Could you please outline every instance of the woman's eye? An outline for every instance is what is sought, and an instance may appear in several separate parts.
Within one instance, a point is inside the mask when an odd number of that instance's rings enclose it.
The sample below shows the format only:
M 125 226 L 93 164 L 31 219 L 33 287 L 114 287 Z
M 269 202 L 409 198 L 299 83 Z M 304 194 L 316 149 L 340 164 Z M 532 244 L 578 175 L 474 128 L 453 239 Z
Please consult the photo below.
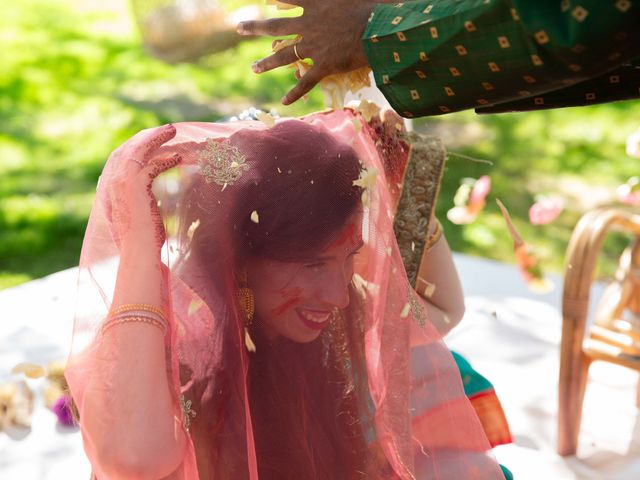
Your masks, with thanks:
M 306 264 L 305 267 L 307 269 L 316 270 L 324 266 L 324 262 L 318 262 L 316 263 Z

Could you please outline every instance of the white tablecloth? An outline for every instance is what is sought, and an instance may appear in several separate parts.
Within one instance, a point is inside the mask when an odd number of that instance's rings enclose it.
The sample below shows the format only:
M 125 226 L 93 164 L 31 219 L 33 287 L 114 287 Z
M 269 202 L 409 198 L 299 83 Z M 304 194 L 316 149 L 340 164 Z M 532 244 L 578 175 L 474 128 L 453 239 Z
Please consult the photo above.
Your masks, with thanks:
M 640 432 L 634 400 L 637 375 L 620 367 L 597 363 L 592 366 L 586 397 L 578 458 L 561 458 L 555 454 L 558 359 L 561 320 L 559 312 L 561 288 L 560 279 L 555 278 L 556 288 L 550 295 L 538 296 L 527 290 L 514 267 L 472 257 L 455 255 L 467 297 L 467 313 L 462 323 L 446 340 L 450 347 L 465 355 L 473 366 L 493 382 L 502 401 L 515 438 L 515 444 L 498 447 L 495 452 L 499 460 L 513 471 L 517 480 L 634 480 L 640 477 Z M 76 279 L 76 270 L 68 270 L 0 293 L 0 382 L 15 378 L 8 373 L 12 366 L 22 361 L 42 363 L 65 358 L 69 348 Z M 38 396 L 31 430 L 0 433 L 0 480 L 88 480 L 90 467 L 83 454 L 80 433 L 57 428 L 55 416 L 44 408 L 42 397 L 43 380 L 30 380 L 29 384 Z

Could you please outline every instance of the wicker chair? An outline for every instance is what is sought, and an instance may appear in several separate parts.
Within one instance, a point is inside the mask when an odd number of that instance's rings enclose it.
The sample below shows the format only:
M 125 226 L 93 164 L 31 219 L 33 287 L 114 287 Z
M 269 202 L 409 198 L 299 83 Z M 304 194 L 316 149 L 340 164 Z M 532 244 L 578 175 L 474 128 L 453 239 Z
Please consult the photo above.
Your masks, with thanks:
M 581 219 L 575 229 L 568 247 L 562 307 L 563 320 L 560 361 L 558 427 L 557 451 L 561 456 L 574 455 L 577 448 L 583 402 L 590 364 L 596 360 L 606 361 L 640 371 L 640 214 L 617 208 L 606 208 L 588 212 Z M 631 244 L 622 254 L 615 280 L 606 289 L 597 307 L 594 325 L 587 325 L 590 293 L 597 261 L 604 239 L 612 231 L 628 232 L 633 238 Z M 636 404 L 640 406 L 640 396 L 636 396 Z

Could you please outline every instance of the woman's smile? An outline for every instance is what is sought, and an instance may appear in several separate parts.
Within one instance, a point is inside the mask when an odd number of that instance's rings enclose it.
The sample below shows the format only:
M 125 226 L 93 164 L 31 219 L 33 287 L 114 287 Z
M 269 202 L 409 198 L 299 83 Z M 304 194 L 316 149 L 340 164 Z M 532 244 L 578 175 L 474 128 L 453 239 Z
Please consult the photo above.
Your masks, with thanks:
M 313 330 L 320 330 L 326 327 L 329 323 L 331 315 L 331 311 L 321 310 L 316 310 L 297 308 L 295 310 L 303 324 L 309 328 Z

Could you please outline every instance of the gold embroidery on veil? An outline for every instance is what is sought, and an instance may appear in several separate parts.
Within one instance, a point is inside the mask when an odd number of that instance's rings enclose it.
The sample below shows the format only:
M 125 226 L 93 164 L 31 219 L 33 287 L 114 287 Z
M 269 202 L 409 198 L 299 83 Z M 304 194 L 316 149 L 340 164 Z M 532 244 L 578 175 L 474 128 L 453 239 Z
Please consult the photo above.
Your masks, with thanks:
M 237 147 L 231 145 L 228 140 L 220 142 L 208 138 L 205 149 L 198 153 L 199 158 L 198 163 L 201 169 L 201 172 L 207 183 L 215 183 L 223 186 L 223 190 L 228 185 L 232 185 L 242 176 L 243 172 L 249 170 L 250 166 L 246 163 L 246 158 Z

